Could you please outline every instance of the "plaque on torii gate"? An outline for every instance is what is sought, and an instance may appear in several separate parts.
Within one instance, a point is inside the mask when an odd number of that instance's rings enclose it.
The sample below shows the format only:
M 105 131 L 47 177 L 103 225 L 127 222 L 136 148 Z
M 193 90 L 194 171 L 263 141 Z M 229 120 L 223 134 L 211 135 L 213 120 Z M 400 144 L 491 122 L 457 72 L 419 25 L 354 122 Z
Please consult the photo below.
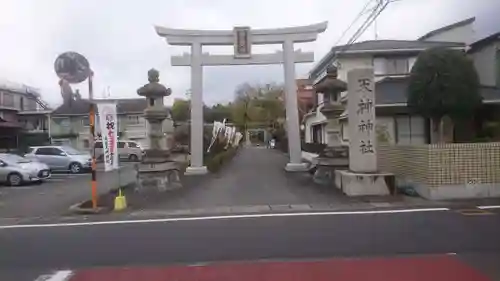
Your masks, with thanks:
M 251 49 L 252 46 L 251 39 L 250 27 L 234 27 L 233 31 L 234 33 L 234 58 L 239 59 L 247 59 L 252 57 Z
M 295 63 L 314 62 L 314 52 L 303 52 L 294 50 L 294 43 L 301 43 L 312 42 L 317 39 L 317 35 L 325 31 L 327 27 L 327 22 L 305 26 L 270 29 L 258 29 L 254 30 L 248 27 L 236 27 L 231 30 L 191 30 L 177 29 L 155 26 L 158 36 L 165 37 L 168 44 L 182 46 L 191 46 L 191 53 L 171 57 L 171 66 L 191 66 L 191 163 L 185 174 L 205 174 L 207 170 L 203 163 L 203 99 L 202 95 L 203 81 L 203 66 L 226 65 L 247 65 L 280 64 L 284 65 L 287 125 L 288 142 L 290 161 L 284 168 L 288 171 L 307 171 L 307 166 L 302 163 L 297 98 L 297 92 L 295 78 Z M 215 46 L 233 45 L 234 49 L 234 55 L 211 55 L 202 51 L 202 45 Z M 264 54 L 252 54 L 252 44 L 260 45 L 273 44 L 282 44 L 283 51 Z

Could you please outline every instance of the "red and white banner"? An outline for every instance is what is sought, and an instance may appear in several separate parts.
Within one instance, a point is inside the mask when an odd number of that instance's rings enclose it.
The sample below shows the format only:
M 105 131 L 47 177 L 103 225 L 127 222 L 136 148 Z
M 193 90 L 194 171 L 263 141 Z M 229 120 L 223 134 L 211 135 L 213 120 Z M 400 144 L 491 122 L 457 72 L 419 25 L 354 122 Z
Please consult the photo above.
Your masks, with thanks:
M 117 148 L 118 132 L 117 116 L 116 103 L 98 103 L 97 108 L 99 116 L 99 122 L 103 147 L 103 151 L 105 171 L 110 171 L 115 169 L 119 169 L 118 152 Z

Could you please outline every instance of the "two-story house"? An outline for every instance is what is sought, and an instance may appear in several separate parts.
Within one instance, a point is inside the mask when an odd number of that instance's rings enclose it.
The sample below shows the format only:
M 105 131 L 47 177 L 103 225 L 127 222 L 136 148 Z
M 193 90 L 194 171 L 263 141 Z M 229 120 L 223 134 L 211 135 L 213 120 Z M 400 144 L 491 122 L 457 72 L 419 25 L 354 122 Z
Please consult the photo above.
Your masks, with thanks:
M 356 43 L 348 46 L 334 46 L 330 51 L 310 72 L 310 78 L 315 85 L 323 81 L 326 75 L 326 68 L 331 65 L 335 65 L 338 69 L 338 78 L 347 82 L 347 73 L 351 70 L 358 68 L 374 68 L 376 86 L 376 120 L 378 133 L 389 143 L 425 143 L 428 137 L 426 133 L 426 122 L 422 117 L 410 115 L 406 106 L 406 86 L 410 71 L 419 53 L 429 48 L 438 47 L 456 48 L 461 50 L 465 49 L 465 43 L 447 42 L 434 42 L 403 40 L 373 40 Z M 327 139 L 325 128 L 327 122 L 326 118 L 320 111 L 323 104 L 331 102 L 341 102 L 346 103 L 347 99 L 346 92 L 343 92 L 339 101 L 324 100 L 327 96 L 320 93 L 316 97 L 317 108 L 306 116 L 303 121 L 305 126 L 305 142 L 326 143 Z M 348 112 L 344 111 L 340 118 L 342 142 L 348 143 Z
M 45 143 L 49 138 L 49 120 L 50 108 L 41 98 L 41 96 L 37 89 L 18 83 L 13 82 L 3 79 L 0 83 L 0 149 L 16 149 L 27 145 Z
M 90 102 L 85 99 L 77 99 L 64 103 L 52 112 L 51 117 L 51 135 L 53 144 L 62 145 L 69 145 L 79 149 L 84 150 L 89 148 L 90 133 L 89 122 L 89 115 Z M 104 101 L 113 101 L 117 103 L 118 124 L 118 138 L 137 141 L 143 147 L 148 148 L 147 123 L 143 116 L 143 112 L 147 105 L 146 99 L 140 98 L 135 99 L 107 99 Z M 173 122 L 171 118 L 167 118 L 164 122 L 163 126 L 163 130 L 167 135 L 167 139 L 173 132 Z M 98 138 L 100 131 L 99 119 L 96 115 L 96 125 L 95 129 L 96 137 Z M 96 100 L 97 103 L 104 100 Z
M 473 61 L 480 80 L 480 92 L 483 97 L 483 105 L 473 118 L 474 122 L 466 129 L 470 132 L 474 131 L 483 133 L 478 137 L 489 139 L 493 138 L 499 140 L 500 136 L 498 132 L 492 132 L 486 133 L 489 137 L 483 134 L 488 130 L 484 130 L 488 124 L 496 123 L 497 127 L 496 131 L 499 131 L 500 115 L 500 31 L 485 37 L 481 31 L 475 27 L 476 19 L 474 17 L 431 31 L 418 39 L 422 41 L 453 40 L 467 43 L 467 54 Z
M 429 48 L 436 47 L 447 47 L 466 51 L 474 61 L 481 83 L 480 93 L 483 97 L 484 109 L 479 112 L 475 119 L 477 124 L 471 124 L 472 129 L 482 126 L 485 120 L 499 120 L 500 91 L 497 87 L 500 75 L 499 34 L 495 34 L 477 41 L 474 26 L 475 18 L 470 18 L 432 31 L 414 41 L 390 40 L 376 40 L 357 43 L 347 46 L 336 46 L 310 71 L 310 78 L 317 84 L 323 80 L 327 66 L 334 64 L 338 66 L 339 79 L 346 81 L 347 72 L 355 68 L 372 67 L 375 73 L 376 107 L 377 117 L 376 121 L 377 137 L 380 142 L 411 144 L 426 143 L 430 141 L 430 129 L 429 120 L 425 120 L 419 115 L 411 115 L 406 105 L 409 73 L 419 53 Z M 305 125 L 305 142 L 326 143 L 326 134 L 324 130 L 326 119 L 319 110 L 325 101 L 322 94 L 318 94 L 316 99 L 317 109 L 309 113 L 303 121 Z M 344 111 L 339 121 L 342 125 L 342 140 L 346 145 L 349 139 L 347 126 L 348 112 Z M 344 92 L 339 100 L 345 104 L 347 100 Z

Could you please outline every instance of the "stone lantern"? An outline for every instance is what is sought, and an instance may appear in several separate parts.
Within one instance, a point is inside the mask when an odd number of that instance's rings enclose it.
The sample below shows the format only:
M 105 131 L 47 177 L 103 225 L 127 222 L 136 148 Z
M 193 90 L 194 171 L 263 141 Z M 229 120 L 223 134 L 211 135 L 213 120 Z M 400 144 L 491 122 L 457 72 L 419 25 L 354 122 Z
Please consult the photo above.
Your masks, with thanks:
M 171 89 L 159 83 L 159 72 L 154 69 L 148 70 L 148 81 L 150 82 L 137 90 L 138 95 L 145 97 L 147 100 L 147 107 L 144 111 L 144 117 L 147 121 L 148 129 L 149 148 L 145 150 L 141 163 L 138 166 L 138 188 L 154 187 L 162 190 L 171 189 L 173 184 L 180 185 L 177 163 L 170 159 L 170 153 L 167 147 L 163 130 L 163 122 L 169 115 L 169 111 L 164 105 L 164 97 L 171 95 Z
M 345 168 L 349 166 L 348 150 L 348 146 L 342 146 L 341 139 L 341 126 L 339 122 L 340 116 L 344 112 L 345 108 L 340 100 L 340 94 L 347 90 L 347 83 L 338 79 L 337 67 L 331 65 L 327 70 L 327 74 L 324 80 L 315 86 L 315 93 L 323 93 L 324 103 L 321 112 L 327 118 L 326 131 L 328 143 L 326 148 L 319 155 L 316 159 L 316 170 L 314 176 L 314 180 L 319 183 L 333 184 L 335 170 Z
M 324 103 L 321 112 L 328 120 L 326 128 L 328 142 L 328 146 L 337 146 L 341 145 L 341 128 L 339 122 L 340 115 L 344 112 L 345 108 L 340 101 L 340 94 L 347 90 L 347 83 L 337 78 L 338 76 L 337 69 L 334 65 L 327 68 L 327 74 L 325 78 L 322 82 L 315 86 L 315 93 L 322 93 L 324 98 Z

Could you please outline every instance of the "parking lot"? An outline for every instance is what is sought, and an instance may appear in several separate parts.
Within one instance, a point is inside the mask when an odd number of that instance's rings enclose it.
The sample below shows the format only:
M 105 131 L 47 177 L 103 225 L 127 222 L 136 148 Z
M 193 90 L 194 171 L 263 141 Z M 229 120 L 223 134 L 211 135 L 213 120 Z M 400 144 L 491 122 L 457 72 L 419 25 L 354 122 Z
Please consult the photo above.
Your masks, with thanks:
M 56 216 L 66 213 L 70 205 L 90 198 L 91 194 L 91 187 L 90 183 L 91 177 L 90 173 L 77 174 L 61 173 L 53 173 L 51 178 L 40 184 L 32 184 L 14 187 L 0 185 L 0 219 L 14 219 L 30 217 Z M 121 163 L 121 169 L 116 171 L 104 172 L 103 165 L 98 165 L 97 174 L 97 185 L 99 194 L 107 191 L 118 186 L 127 184 L 135 180 L 135 172 L 133 167 L 134 163 Z

